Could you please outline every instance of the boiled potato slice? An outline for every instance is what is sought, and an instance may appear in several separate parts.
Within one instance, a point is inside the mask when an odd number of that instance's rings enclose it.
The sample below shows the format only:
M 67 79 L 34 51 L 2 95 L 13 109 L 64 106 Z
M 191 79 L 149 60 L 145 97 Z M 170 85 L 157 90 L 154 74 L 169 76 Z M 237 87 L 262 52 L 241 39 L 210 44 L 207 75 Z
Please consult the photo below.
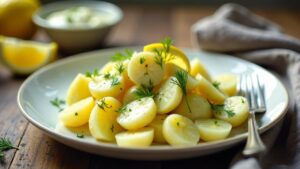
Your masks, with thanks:
M 204 77 L 209 81 L 211 81 L 211 77 L 210 75 L 203 64 L 201 62 L 199 58 L 195 58 L 191 61 L 190 65 L 191 63 L 191 68 L 190 73 L 194 78 L 197 74 L 201 74 Z
M 233 96 L 228 98 L 227 98 L 224 103 L 224 105 L 217 105 L 213 106 L 213 109 L 214 115 L 216 118 L 224 120 L 232 124 L 233 127 L 239 126 L 240 125 L 246 121 L 249 115 L 249 107 L 247 99 L 241 96 Z
M 203 75 L 198 74 L 196 77 L 196 78 L 199 82 L 198 89 L 197 87 L 197 92 L 198 92 L 205 97 L 211 102 L 215 104 L 223 104 L 225 100 L 226 96 L 220 91 L 213 86 L 212 83 L 211 83 L 202 76 Z
M 201 139 L 205 141 L 212 141 L 221 140 L 227 138 L 230 133 L 232 126 L 231 124 L 225 121 L 216 119 L 199 119 L 195 121 L 195 123 L 199 130 Z
M 100 74 L 104 74 L 109 73 L 113 70 L 116 65 L 117 62 L 109 62 L 105 64 L 100 70 Z
M 137 97 L 136 97 L 135 93 L 138 88 L 138 86 L 133 86 L 127 90 L 123 97 L 123 104 L 126 104 L 132 101 L 136 100 Z
M 215 77 L 214 76 L 213 82 L 219 84 L 219 89 L 227 95 L 229 96 L 233 96 L 236 95 L 237 91 L 237 76 L 233 74 L 222 74 Z
M 128 75 L 131 80 L 136 84 L 149 86 L 150 85 L 155 85 L 159 84 L 162 80 L 164 76 L 165 72 L 164 63 L 161 65 L 156 62 L 156 58 L 158 57 L 155 53 L 151 52 L 139 52 L 141 53 L 134 54 L 130 60 L 128 66 Z
M 162 129 L 163 123 L 165 119 L 168 116 L 164 114 L 162 115 L 157 115 L 155 118 L 155 119 L 148 125 L 154 129 L 154 142 L 163 144 L 166 143 L 167 143 L 163 135 Z
M 88 85 L 91 80 L 92 79 L 88 78 L 81 74 L 78 74 L 72 82 L 68 89 L 66 98 L 66 102 L 69 106 L 70 105 L 78 101 L 91 96 Z
M 91 95 L 97 99 L 100 99 L 107 96 L 116 97 L 117 97 L 123 93 L 125 85 L 124 78 L 122 75 L 112 75 L 108 74 L 106 75 L 101 75 L 94 78 L 89 84 L 89 88 Z
M 120 113 L 117 119 L 118 123 L 124 128 L 130 130 L 136 130 L 145 126 L 151 123 L 151 121 L 155 118 L 157 109 L 154 101 L 153 98 L 149 97 L 145 97 L 134 101 L 122 107 L 119 112 Z
M 117 145 L 123 147 L 136 147 L 134 148 L 143 147 L 149 147 L 153 141 L 154 136 L 154 132 L 153 128 L 147 127 L 134 131 L 129 131 L 123 132 L 116 134 L 115 138 L 116 138 Z
M 187 146 L 196 145 L 200 139 L 200 135 L 196 125 L 193 122 L 193 121 L 181 115 L 175 114 L 171 114 L 164 120 L 163 127 L 163 133 L 164 137 L 169 144 L 173 146 Z
M 193 120 L 200 118 L 211 118 L 212 116 L 211 107 L 208 101 L 204 98 L 203 97 L 193 93 L 188 93 L 190 94 L 187 94 L 186 98 L 181 101 L 180 105 L 176 108 L 174 112 L 178 114 L 180 114 Z M 188 108 L 187 101 L 189 105 L 189 107 Z M 190 106 L 190 110 L 189 108 Z M 185 100 L 186 99 L 188 100 Z
M 117 122 L 116 119 L 118 115 L 117 111 L 121 105 L 121 103 L 116 99 L 112 97 L 105 97 L 98 101 L 97 101 L 91 113 L 89 120 L 89 128 L 91 133 L 93 137 L 100 140 L 109 141 L 114 141 L 115 139 L 115 134 L 116 134 L 123 130 Z
M 157 108 L 157 113 L 164 114 L 164 113 L 168 113 L 177 107 L 180 103 L 182 99 L 182 95 L 183 95 L 181 88 L 173 82 L 175 81 L 179 82 L 177 80 L 175 77 L 171 77 L 163 83 L 155 97 L 155 101 Z
M 94 101 L 92 97 L 88 97 L 88 98 L 82 100 L 75 103 L 74 103 L 65 109 L 59 114 L 59 118 L 64 125 L 68 127 L 78 127 L 83 125 L 87 123 L 89 119 L 90 114 L 94 106 Z

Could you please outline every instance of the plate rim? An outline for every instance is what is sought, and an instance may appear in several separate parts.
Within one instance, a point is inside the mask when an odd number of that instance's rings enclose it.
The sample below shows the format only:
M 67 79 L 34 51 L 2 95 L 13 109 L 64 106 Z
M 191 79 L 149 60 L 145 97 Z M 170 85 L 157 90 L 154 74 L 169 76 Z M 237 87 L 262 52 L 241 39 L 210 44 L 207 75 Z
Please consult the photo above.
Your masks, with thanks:
M 40 74 L 46 71 L 62 64 L 65 64 L 74 60 L 78 60 L 83 59 L 87 55 L 97 53 L 110 53 L 118 50 L 127 49 L 137 49 L 142 46 L 128 46 L 124 47 L 116 47 L 110 48 L 91 51 L 69 56 L 58 61 L 47 65 L 41 68 L 29 76 L 21 85 L 18 91 L 17 96 L 17 102 L 18 106 L 21 111 L 22 115 L 32 124 L 36 127 L 40 129 L 45 133 L 56 140 L 68 146 L 71 145 L 66 144 L 56 138 L 65 139 L 71 142 L 75 142 L 89 146 L 101 148 L 106 148 L 113 149 L 118 151 L 135 152 L 153 151 L 157 152 L 188 151 L 197 151 L 198 149 L 205 150 L 213 148 L 217 148 L 225 146 L 233 145 L 240 142 L 244 140 L 245 142 L 247 135 L 247 133 L 240 134 L 226 139 L 212 142 L 206 142 L 192 146 L 182 147 L 174 146 L 176 147 L 166 145 L 162 146 L 153 146 L 146 148 L 136 148 L 120 147 L 115 145 L 115 144 L 99 142 L 99 145 L 94 143 L 88 142 L 65 135 L 59 133 L 55 131 L 50 129 L 34 119 L 25 111 L 21 103 L 21 96 L 25 88 L 30 81 Z M 271 76 L 277 80 L 284 90 L 284 94 L 287 99 L 284 105 L 284 109 L 282 113 L 268 125 L 259 128 L 259 133 L 263 133 L 276 125 L 286 114 L 288 110 L 289 100 L 289 95 L 286 88 L 280 80 L 266 69 L 256 64 L 246 60 L 226 54 L 220 53 L 203 51 L 195 49 L 187 48 L 181 48 L 192 52 L 217 55 L 221 55 L 228 58 L 237 60 L 251 65 L 255 67 L 263 70 Z

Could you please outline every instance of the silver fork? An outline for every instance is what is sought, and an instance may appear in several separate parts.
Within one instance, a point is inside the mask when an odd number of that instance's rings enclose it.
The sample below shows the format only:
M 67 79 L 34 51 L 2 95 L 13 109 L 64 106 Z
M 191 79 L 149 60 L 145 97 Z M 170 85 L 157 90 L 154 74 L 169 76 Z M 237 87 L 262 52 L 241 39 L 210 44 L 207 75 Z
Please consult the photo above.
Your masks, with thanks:
M 266 107 L 264 93 L 264 89 L 260 82 L 257 74 L 248 74 L 240 76 L 239 89 L 239 93 L 240 95 L 244 95 L 247 99 L 249 103 L 249 111 L 250 115 L 248 121 L 248 136 L 246 145 L 243 151 L 243 155 L 249 156 L 258 154 L 265 151 L 267 149 L 262 141 L 258 132 L 258 127 L 256 122 L 255 115 L 257 113 L 262 113 L 266 112 Z

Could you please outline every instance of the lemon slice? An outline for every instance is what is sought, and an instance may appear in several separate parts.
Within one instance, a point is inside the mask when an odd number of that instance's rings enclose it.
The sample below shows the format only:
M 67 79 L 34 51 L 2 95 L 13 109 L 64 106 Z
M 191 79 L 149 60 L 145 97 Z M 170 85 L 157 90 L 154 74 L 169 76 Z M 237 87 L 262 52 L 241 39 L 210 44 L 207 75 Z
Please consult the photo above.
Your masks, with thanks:
M 56 43 L 52 43 L 48 44 L 38 42 L 21 40 L 21 39 L 2 37 L 0 37 L 0 57 L 9 68 L 14 72 L 18 74 L 27 74 L 31 73 L 39 68 L 52 61 L 55 60 L 57 52 L 57 45 Z
M 191 70 L 190 69 L 190 63 L 188 58 L 184 53 L 183 51 L 176 47 L 171 45 L 167 54 L 165 54 L 167 57 L 166 62 L 169 63 L 173 63 L 177 65 L 183 69 L 187 71 Z M 164 47 L 162 43 L 154 43 L 144 46 L 144 51 L 152 52 L 156 50 L 161 51 L 165 50 L 164 49 Z

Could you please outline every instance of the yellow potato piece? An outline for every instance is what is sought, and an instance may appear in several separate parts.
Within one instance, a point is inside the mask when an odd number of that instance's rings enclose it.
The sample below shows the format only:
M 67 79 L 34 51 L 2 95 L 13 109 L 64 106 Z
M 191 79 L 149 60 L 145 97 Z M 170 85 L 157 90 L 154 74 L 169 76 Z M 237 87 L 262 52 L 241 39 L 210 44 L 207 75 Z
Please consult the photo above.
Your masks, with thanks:
M 59 114 L 59 118 L 60 120 L 65 126 L 70 127 L 78 127 L 83 125 L 87 123 L 89 119 L 90 114 L 94 106 L 94 101 L 92 97 L 88 97 L 88 98 L 82 100 L 75 103 L 71 105 L 65 109 Z
M 230 133 L 232 126 L 231 124 L 225 121 L 217 119 L 199 119 L 195 121 L 195 123 L 199 130 L 201 139 L 205 141 L 212 141 L 221 140 L 227 138 Z
M 211 83 L 201 75 L 199 73 L 196 77 L 196 78 L 199 82 L 199 84 L 196 92 L 199 93 L 206 98 L 211 102 L 215 104 L 223 104 L 226 98 L 226 96 L 212 85 L 212 83 Z
M 227 95 L 229 96 L 233 96 L 236 95 L 237 91 L 237 76 L 233 74 L 222 74 L 220 75 L 219 75 L 215 77 L 214 76 L 213 82 L 218 83 L 219 83 L 219 89 Z
M 179 106 L 174 110 L 174 113 L 180 114 L 193 120 L 200 118 L 211 118 L 212 116 L 211 107 L 208 101 L 204 98 L 198 95 L 193 93 L 189 93 L 181 102 Z M 186 98 L 187 100 L 187 101 L 185 100 Z M 188 101 L 188 105 L 187 104 Z M 187 106 L 189 105 L 189 107 Z M 190 107 L 190 109 L 188 108 Z
M 175 109 L 180 103 L 182 99 L 182 95 L 183 95 L 181 88 L 177 85 L 173 83 L 178 80 L 174 77 L 170 77 L 168 80 L 163 83 L 158 92 L 155 98 L 155 102 L 157 107 L 157 113 L 163 114 L 168 113 Z
M 70 105 L 78 101 L 91 96 L 88 85 L 91 80 L 92 79 L 88 78 L 81 74 L 78 74 L 72 82 L 68 89 L 66 98 L 66 102 L 69 106 Z
M 211 81 L 211 77 L 210 75 L 203 64 L 201 62 L 199 58 L 195 58 L 191 61 L 190 65 L 191 63 L 191 68 L 190 73 L 194 78 L 197 74 L 201 74 L 204 77 L 209 81 Z
M 89 128 L 92 135 L 94 137 L 97 139 L 105 141 L 114 141 L 115 139 L 115 134 L 116 134 L 123 130 L 117 122 L 116 119 L 118 115 L 117 111 L 121 105 L 121 103 L 116 99 L 112 97 L 105 97 L 98 101 L 97 101 L 91 113 L 89 120 Z
M 91 95 L 97 99 L 100 99 L 107 96 L 116 97 L 120 96 L 123 92 L 125 87 L 123 75 L 111 75 L 110 77 L 106 78 L 105 75 L 101 75 L 97 77 L 90 81 L 89 86 L 90 93 L 93 94 Z
M 128 75 L 129 77 L 135 84 L 140 85 L 146 85 L 146 86 L 159 84 L 163 79 L 165 72 L 165 66 L 163 62 L 162 65 L 157 64 L 156 59 L 154 59 L 158 56 L 154 53 L 152 52 L 141 52 L 133 55 L 129 62 L 128 67 Z
M 169 144 L 173 146 L 189 146 L 196 145 L 200 139 L 200 135 L 197 126 L 194 124 L 192 120 L 188 119 L 188 118 L 178 114 L 171 114 L 164 120 L 163 127 L 163 133 L 164 137 Z
M 214 116 L 219 119 L 226 121 L 232 124 L 233 128 L 242 124 L 248 119 L 249 113 L 249 107 L 247 99 L 241 96 L 233 96 L 228 98 L 227 98 L 224 103 L 224 107 L 223 109 L 219 108 L 215 108 L 214 112 Z
M 165 119 L 168 116 L 164 114 L 162 115 L 157 115 L 155 118 L 155 119 L 148 125 L 154 129 L 154 142 L 158 143 L 163 144 L 167 143 L 163 135 L 162 129 L 163 123 Z
M 132 87 L 128 89 L 124 95 L 123 100 L 123 104 L 126 104 L 132 101 L 136 100 L 136 95 L 134 94 L 135 92 L 138 88 L 138 86 L 132 86 Z
M 148 128 L 144 128 L 134 131 L 129 131 L 123 132 L 116 134 L 116 141 L 118 146 L 123 147 L 132 147 L 137 148 L 148 147 L 152 144 L 154 136 L 154 132 L 153 128 L 147 127 Z
M 149 97 L 145 97 L 134 101 L 124 106 L 123 107 L 117 119 L 118 123 L 124 128 L 130 130 L 136 130 L 140 128 L 144 127 L 151 123 L 151 121 L 155 118 L 157 109 L 154 101 L 153 98 Z

